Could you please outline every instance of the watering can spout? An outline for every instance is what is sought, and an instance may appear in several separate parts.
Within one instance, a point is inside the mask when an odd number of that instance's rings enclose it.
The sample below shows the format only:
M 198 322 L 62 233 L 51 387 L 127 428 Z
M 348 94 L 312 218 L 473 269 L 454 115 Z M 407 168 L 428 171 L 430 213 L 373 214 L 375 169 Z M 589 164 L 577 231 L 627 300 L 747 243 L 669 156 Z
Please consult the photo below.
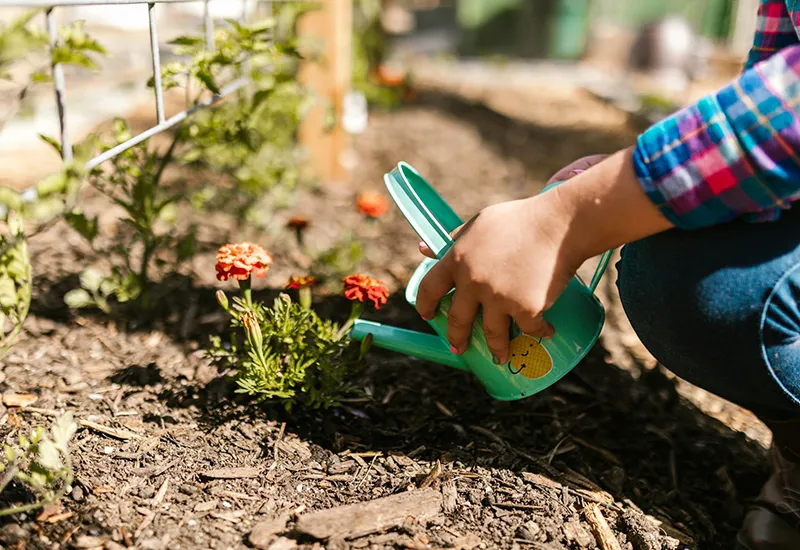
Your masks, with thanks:
M 438 336 L 400 328 L 364 320 L 357 319 L 349 336 L 359 342 L 371 334 L 373 339 L 373 344 L 381 348 L 441 364 L 462 370 L 468 370 L 459 357 L 451 353 L 448 346 Z

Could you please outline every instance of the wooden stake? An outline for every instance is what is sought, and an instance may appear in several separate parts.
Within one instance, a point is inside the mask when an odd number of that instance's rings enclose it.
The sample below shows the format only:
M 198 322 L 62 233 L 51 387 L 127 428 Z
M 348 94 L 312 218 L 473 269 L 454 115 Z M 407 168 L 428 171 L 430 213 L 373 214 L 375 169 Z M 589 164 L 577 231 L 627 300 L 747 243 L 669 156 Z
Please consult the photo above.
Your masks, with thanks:
M 343 97 L 350 90 L 352 73 L 352 0 L 325 0 L 319 9 L 303 15 L 298 23 L 298 35 L 321 43 L 323 50 L 322 59 L 304 64 L 299 74 L 300 82 L 311 89 L 317 98 L 317 103 L 311 110 L 301 126 L 299 134 L 300 143 L 310 158 L 312 168 L 316 176 L 322 180 L 342 182 L 347 179 L 348 171 L 342 162 L 343 156 L 351 147 L 351 139 L 341 126 Z M 325 129 L 326 114 L 331 107 L 334 111 L 336 122 L 331 132 Z

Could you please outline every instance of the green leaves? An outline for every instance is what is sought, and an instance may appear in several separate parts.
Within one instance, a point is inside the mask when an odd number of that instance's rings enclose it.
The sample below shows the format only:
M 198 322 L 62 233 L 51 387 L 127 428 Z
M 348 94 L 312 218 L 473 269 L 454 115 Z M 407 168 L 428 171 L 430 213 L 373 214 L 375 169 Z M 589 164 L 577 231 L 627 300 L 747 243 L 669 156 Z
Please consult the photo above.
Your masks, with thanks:
M 336 405 L 340 397 L 353 391 L 348 382 L 351 376 L 363 367 L 362 354 L 352 347 L 348 339 L 339 337 L 339 325 L 319 318 L 315 312 L 291 301 L 287 295 L 283 294 L 274 300 L 272 308 L 266 308 L 260 303 L 249 308 L 240 298 L 235 298 L 233 308 L 228 310 L 231 315 L 231 341 L 236 342 L 235 334 L 244 332 L 243 347 L 226 350 L 221 338 L 212 338 L 208 354 L 219 362 L 237 368 L 238 391 L 260 399 L 281 399 L 288 408 L 298 402 L 313 408 Z M 249 328 L 243 330 L 241 318 Z
M 103 46 L 84 31 L 84 21 L 78 21 L 69 26 L 61 29 L 58 43 L 52 52 L 52 64 L 60 63 L 95 70 L 100 69 L 92 55 L 108 56 L 108 52 Z
M 9 234 L 0 237 L 0 357 L 2 357 L 17 337 L 28 314 L 31 299 L 32 283 L 31 266 L 23 231 L 22 219 L 13 210 L 8 219 Z
M 97 217 L 89 218 L 84 214 L 76 211 L 65 214 L 65 219 L 69 225 L 91 244 L 97 235 L 98 233 L 98 221 Z
M 69 444 L 78 427 L 70 411 L 58 416 L 48 434 L 43 428 L 37 428 L 29 439 L 20 434 L 18 446 L 3 445 L 3 455 L 0 459 L 0 470 L 3 474 L 0 489 L 1 493 L 13 478 L 29 487 L 38 499 L 33 503 L 0 510 L 0 516 L 4 516 L 33 510 L 57 501 L 69 490 L 73 479 L 73 471 L 69 453 Z

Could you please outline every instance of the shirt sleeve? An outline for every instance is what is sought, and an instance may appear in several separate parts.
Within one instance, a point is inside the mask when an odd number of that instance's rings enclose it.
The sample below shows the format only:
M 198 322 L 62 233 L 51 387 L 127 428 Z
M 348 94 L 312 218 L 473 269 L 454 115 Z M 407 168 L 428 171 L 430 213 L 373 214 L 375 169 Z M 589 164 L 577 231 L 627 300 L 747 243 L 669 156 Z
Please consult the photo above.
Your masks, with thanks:
M 784 48 L 800 42 L 794 27 L 787 5 L 787 0 L 761 0 L 758 10 L 756 28 L 752 47 L 745 65 L 745 69 L 751 68 L 757 63 L 765 60 Z
M 651 127 L 640 136 L 633 154 L 634 169 L 646 193 L 675 226 L 685 229 L 694 229 L 718 224 L 746 214 L 765 214 L 777 208 L 788 208 L 791 202 L 800 198 L 800 44 L 795 44 L 752 66 L 729 85 Z

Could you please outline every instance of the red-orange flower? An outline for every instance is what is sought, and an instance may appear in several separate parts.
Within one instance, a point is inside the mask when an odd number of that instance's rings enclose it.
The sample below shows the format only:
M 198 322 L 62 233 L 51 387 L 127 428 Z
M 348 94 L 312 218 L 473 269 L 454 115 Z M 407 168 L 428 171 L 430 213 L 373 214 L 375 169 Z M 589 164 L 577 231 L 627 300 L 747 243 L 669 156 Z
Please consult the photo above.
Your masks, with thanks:
M 389 295 L 388 289 L 383 282 L 366 275 L 358 274 L 354 274 L 344 278 L 344 296 L 350 300 L 356 300 L 363 302 L 368 300 L 372 301 L 376 309 L 387 303 Z
M 368 217 L 377 218 L 382 216 L 387 212 L 389 205 L 388 200 L 381 194 L 374 192 L 365 192 L 360 194 L 359 194 L 356 200 L 356 206 L 358 211 Z
M 221 246 L 217 254 L 216 273 L 217 279 L 224 281 L 230 278 L 239 281 L 247 280 L 251 274 L 261 278 L 265 276 L 273 260 L 269 253 L 261 246 L 251 243 L 238 243 Z
M 286 226 L 291 229 L 299 231 L 303 231 L 307 228 L 309 224 L 309 220 L 302 216 L 294 216 L 288 220 Z
M 302 288 L 313 286 L 317 281 L 313 275 L 299 276 L 294 275 L 289 278 L 284 287 L 288 290 L 298 290 Z
M 379 84 L 388 87 L 398 87 L 404 84 L 406 80 L 406 75 L 404 71 L 384 65 L 377 67 L 376 76 Z

